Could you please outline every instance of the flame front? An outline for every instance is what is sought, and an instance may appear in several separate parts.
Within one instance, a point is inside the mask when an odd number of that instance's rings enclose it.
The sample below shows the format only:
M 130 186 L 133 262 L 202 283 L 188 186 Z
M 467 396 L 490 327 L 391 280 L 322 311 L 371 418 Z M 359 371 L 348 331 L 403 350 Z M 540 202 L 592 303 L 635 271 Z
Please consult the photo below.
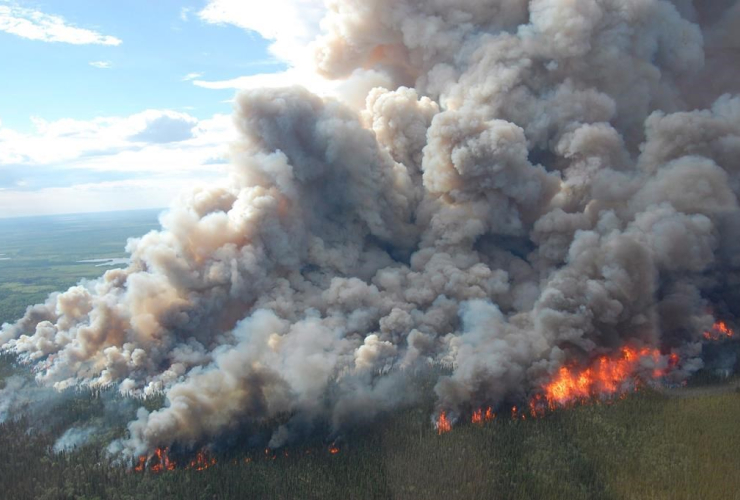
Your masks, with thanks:
M 735 332 L 723 321 L 716 321 L 713 326 L 712 329 L 703 333 L 703 337 L 707 340 L 719 341 L 720 340 L 733 338 Z
M 471 423 L 474 424 L 481 425 L 485 422 L 490 422 L 494 420 L 496 416 L 491 407 L 489 405 L 484 412 L 483 408 L 478 408 L 480 409 L 474 411 L 471 418 Z
M 135 472 L 142 472 L 148 469 L 156 473 L 176 470 L 177 466 L 176 462 L 169 457 L 169 448 L 156 448 L 151 456 L 143 455 L 139 457 L 134 467 Z M 216 464 L 216 458 L 208 457 L 204 451 L 199 451 L 196 455 L 185 468 L 200 471 L 204 470 Z
M 452 428 L 451 423 L 448 419 L 445 412 L 442 410 L 437 421 L 437 426 L 438 434 L 441 435 L 444 433 L 451 431 Z
M 645 348 L 638 350 L 625 346 L 618 357 L 612 358 L 605 356 L 600 357 L 589 367 L 582 370 L 565 366 L 560 368 L 556 377 L 543 387 L 544 399 L 549 407 L 564 406 L 595 397 L 610 397 L 620 393 L 624 393 L 629 388 L 635 387 L 638 382 L 637 371 L 642 361 L 650 358 L 654 365 L 658 365 L 661 359 L 661 353 L 656 349 Z M 659 378 L 665 374 L 665 370 L 655 368 L 652 372 L 653 378 Z M 677 357 L 673 354 L 669 359 L 669 366 L 677 365 Z
M 168 455 L 168 448 L 157 448 L 151 460 L 152 461 L 151 470 L 154 472 L 170 471 L 175 469 L 175 463 L 171 461 Z

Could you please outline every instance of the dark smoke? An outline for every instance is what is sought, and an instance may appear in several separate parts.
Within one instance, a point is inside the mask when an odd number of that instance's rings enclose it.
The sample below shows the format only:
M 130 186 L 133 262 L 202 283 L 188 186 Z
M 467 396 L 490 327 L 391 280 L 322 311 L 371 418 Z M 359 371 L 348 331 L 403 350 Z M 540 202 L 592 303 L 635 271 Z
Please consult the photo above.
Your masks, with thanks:
M 287 413 L 295 417 L 275 431 L 270 446 L 280 446 L 302 423 L 325 419 L 336 429 L 413 401 L 406 374 L 434 362 L 453 367 L 436 385 L 439 406 L 451 411 L 532 391 L 567 362 L 587 360 L 627 345 L 650 346 L 681 355 L 681 364 L 669 375 L 679 381 L 701 367 L 701 335 L 720 313 L 730 321 L 739 313 L 740 263 L 738 256 L 740 174 L 739 1 L 587 0 L 330 0 L 324 33 L 314 42 L 318 70 L 329 78 L 353 78 L 359 69 L 382 75 L 388 86 L 371 90 L 362 111 L 298 88 L 252 90 L 238 95 L 234 119 L 242 138 L 233 146 L 231 177 L 186 194 L 161 217 L 162 229 L 128 242 L 132 265 L 53 296 L 1 330 L 0 343 L 39 368 L 38 381 L 52 387 L 116 385 L 125 394 L 166 393 L 166 407 L 150 413 L 141 408 L 126 438 L 109 449 L 131 456 L 174 443 L 204 444 L 249 422 Z

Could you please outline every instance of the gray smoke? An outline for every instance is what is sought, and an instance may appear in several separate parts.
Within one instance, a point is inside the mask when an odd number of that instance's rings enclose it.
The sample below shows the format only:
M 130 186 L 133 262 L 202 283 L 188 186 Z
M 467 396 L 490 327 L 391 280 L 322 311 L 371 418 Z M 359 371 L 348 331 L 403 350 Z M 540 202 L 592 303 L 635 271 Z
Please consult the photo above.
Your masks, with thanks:
M 80 428 L 76 427 L 71 427 L 59 438 L 57 440 L 53 446 L 53 452 L 58 453 L 67 452 L 86 444 L 95 435 L 98 430 L 95 426 L 91 427 L 84 427 Z
M 276 415 L 292 415 L 274 434 L 270 446 L 284 445 L 305 424 L 324 418 L 338 429 L 415 401 L 408 373 L 437 362 L 453 369 L 435 383 L 439 407 L 454 414 L 535 390 L 566 362 L 582 362 L 628 345 L 655 347 L 682 358 L 669 377 L 679 380 L 701 367 L 701 333 L 713 324 L 711 309 L 731 318 L 738 314 L 740 271 L 736 235 L 740 234 L 740 102 L 737 64 L 720 64 L 740 57 L 736 31 L 740 2 L 584 0 L 330 0 L 324 31 L 314 43 L 318 71 L 330 78 L 352 80 L 362 70 L 388 85 L 370 90 L 362 110 L 299 88 L 265 89 L 238 94 L 233 118 L 242 138 L 233 146 L 231 175 L 219 185 L 200 187 L 184 195 L 161 217 L 162 229 L 129 241 L 130 266 L 52 296 L 0 331 L 0 343 L 37 367 L 39 383 L 59 389 L 80 384 L 117 387 L 126 394 L 166 393 L 166 407 L 156 411 L 140 410 L 126 437 L 109 448 L 128 457 L 177 442 L 195 446 Z

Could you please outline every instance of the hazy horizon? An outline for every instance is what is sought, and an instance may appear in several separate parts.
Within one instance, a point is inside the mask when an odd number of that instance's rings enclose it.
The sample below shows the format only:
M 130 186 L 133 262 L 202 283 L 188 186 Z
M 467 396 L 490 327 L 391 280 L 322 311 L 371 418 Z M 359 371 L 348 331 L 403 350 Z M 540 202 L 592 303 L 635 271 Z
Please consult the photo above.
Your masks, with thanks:
M 152 208 L 115 209 L 95 211 L 75 212 L 50 213 L 23 215 L 13 215 L 7 216 L 3 214 L 0 214 L 0 221 L 18 219 L 65 217 L 107 214 L 121 214 L 139 212 L 162 212 L 168 209 L 165 207 L 155 207 Z

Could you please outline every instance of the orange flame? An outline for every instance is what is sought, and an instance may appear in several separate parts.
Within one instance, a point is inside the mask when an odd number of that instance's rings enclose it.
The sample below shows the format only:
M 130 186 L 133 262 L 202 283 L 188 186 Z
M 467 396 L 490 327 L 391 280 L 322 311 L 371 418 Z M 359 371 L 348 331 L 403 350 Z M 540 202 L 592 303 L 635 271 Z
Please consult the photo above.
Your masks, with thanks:
M 201 450 L 196 455 L 190 462 L 188 467 L 198 471 L 206 470 L 217 463 L 216 459 L 212 457 L 208 457 L 205 452 Z
M 630 387 L 634 387 L 638 382 L 636 373 L 642 360 L 651 357 L 654 363 L 658 363 L 661 358 L 660 352 L 656 349 L 645 348 L 638 350 L 626 346 L 618 357 L 612 358 L 605 356 L 600 357 L 589 367 L 581 371 L 571 367 L 561 367 L 557 375 L 551 382 L 544 386 L 544 398 L 550 408 L 557 406 L 564 406 L 598 396 L 605 396 L 610 397 L 624 392 Z M 664 375 L 664 370 L 654 369 L 652 373 L 653 377 L 658 378 Z M 669 358 L 669 364 L 678 362 L 677 356 L 673 355 Z
M 137 463 L 133 469 L 137 472 L 142 472 L 147 469 L 147 463 L 151 471 L 156 473 L 174 470 L 176 466 L 175 462 L 168 457 L 169 448 L 156 448 L 153 454 L 149 457 L 145 455 L 140 456 Z
M 437 423 L 438 434 L 441 435 L 444 433 L 451 431 L 452 428 L 451 423 L 448 419 L 445 412 L 443 410 L 439 416 Z
M 496 416 L 493 412 L 492 407 L 489 406 L 485 409 L 485 413 L 482 407 L 474 411 L 471 418 L 471 423 L 481 425 L 485 422 L 490 422 L 494 420 Z
M 153 462 L 151 469 L 154 472 L 170 471 L 175 469 L 175 463 L 169 459 L 168 452 L 168 448 L 157 448 L 152 458 Z
M 339 453 L 340 449 L 335 445 L 331 445 L 329 448 L 329 452 L 333 455 Z
M 485 416 L 485 421 L 488 422 L 493 421 L 496 417 L 495 412 L 494 414 L 491 407 L 489 407 L 486 409 Z
M 713 326 L 712 329 L 703 333 L 703 337 L 707 340 L 719 341 L 719 340 L 732 338 L 734 335 L 734 331 L 723 321 L 716 321 Z

